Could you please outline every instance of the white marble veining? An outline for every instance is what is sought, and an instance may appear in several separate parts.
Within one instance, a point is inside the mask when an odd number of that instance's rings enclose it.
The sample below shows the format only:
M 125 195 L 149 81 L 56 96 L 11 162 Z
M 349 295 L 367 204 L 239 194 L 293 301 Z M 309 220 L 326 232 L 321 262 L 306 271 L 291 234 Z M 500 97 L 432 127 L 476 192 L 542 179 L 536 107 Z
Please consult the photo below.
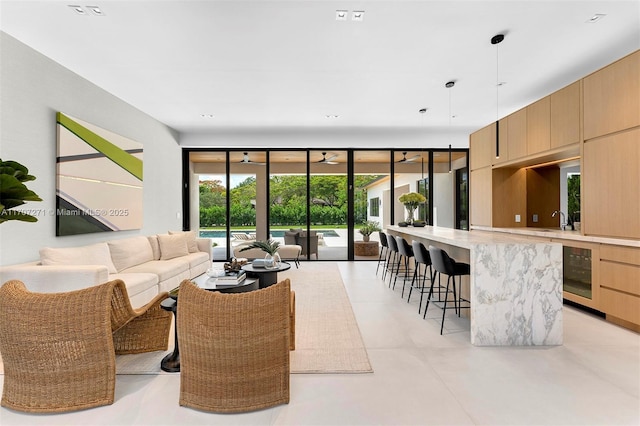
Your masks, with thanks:
M 449 246 L 468 250 L 471 269 L 470 284 L 471 306 L 471 343 L 477 346 L 504 346 L 559 345 L 563 344 L 562 319 L 562 288 L 563 284 L 562 269 L 562 245 L 558 243 L 533 243 L 524 238 L 508 234 L 458 230 L 434 227 L 414 228 L 391 226 L 387 228 L 391 235 L 401 235 L 406 238 L 422 241 L 426 245 L 435 242 Z
M 559 345 L 563 343 L 562 324 L 562 250 L 560 245 L 542 244 L 476 244 L 471 250 L 472 275 L 471 280 L 471 343 L 478 346 L 497 345 Z

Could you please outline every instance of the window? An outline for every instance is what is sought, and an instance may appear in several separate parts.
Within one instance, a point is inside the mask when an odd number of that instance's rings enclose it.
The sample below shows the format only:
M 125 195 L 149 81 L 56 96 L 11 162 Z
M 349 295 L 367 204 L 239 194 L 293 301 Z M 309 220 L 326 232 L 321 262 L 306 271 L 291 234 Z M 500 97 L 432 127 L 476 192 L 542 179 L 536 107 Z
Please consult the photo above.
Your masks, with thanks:
M 371 198 L 369 202 L 369 212 L 370 216 L 377 217 L 379 217 L 379 211 L 380 201 L 379 197 L 374 197 L 376 198 Z

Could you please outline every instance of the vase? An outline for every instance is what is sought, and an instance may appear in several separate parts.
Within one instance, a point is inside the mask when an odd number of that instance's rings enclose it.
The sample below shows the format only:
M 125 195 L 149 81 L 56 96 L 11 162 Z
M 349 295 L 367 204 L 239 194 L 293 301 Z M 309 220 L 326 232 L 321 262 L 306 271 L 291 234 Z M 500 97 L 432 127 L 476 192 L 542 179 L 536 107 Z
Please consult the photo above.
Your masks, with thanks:
M 407 212 L 407 216 L 406 223 L 410 225 L 412 224 L 414 219 L 414 215 L 415 207 L 407 206 L 406 205 Z
M 281 258 L 278 252 L 275 252 L 273 256 L 273 268 L 279 268 L 281 264 Z
M 370 240 L 370 236 L 368 235 L 363 235 L 363 241 L 365 242 L 369 242 Z

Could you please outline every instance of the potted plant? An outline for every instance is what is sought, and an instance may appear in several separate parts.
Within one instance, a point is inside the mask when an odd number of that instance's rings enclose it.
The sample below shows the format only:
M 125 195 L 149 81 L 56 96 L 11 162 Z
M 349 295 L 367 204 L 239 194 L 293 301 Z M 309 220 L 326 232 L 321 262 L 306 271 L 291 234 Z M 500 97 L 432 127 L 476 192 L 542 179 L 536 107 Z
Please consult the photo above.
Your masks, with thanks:
M 367 242 L 370 240 L 370 236 L 373 232 L 377 232 L 381 230 L 377 221 L 366 221 L 359 229 L 359 233 L 363 235 L 363 241 Z
M 24 204 L 28 201 L 43 201 L 35 192 L 28 189 L 23 183 L 24 182 L 35 180 L 35 176 L 29 175 L 26 167 L 19 163 L 14 161 L 2 161 L 0 158 L 0 223 L 10 220 L 17 220 L 29 222 L 37 222 L 37 217 L 21 212 L 11 212 L 8 210 Z
M 419 204 L 423 203 L 427 200 L 422 194 L 415 192 L 409 192 L 401 195 L 398 199 L 405 207 L 407 210 L 407 217 L 406 221 L 409 225 L 413 222 L 415 209 L 419 206 Z
M 281 261 L 279 254 L 277 253 L 281 244 L 275 240 L 271 239 L 267 241 L 258 240 L 240 249 L 240 252 L 255 248 L 259 249 L 266 253 L 265 258 L 265 267 L 269 268 L 278 267 Z

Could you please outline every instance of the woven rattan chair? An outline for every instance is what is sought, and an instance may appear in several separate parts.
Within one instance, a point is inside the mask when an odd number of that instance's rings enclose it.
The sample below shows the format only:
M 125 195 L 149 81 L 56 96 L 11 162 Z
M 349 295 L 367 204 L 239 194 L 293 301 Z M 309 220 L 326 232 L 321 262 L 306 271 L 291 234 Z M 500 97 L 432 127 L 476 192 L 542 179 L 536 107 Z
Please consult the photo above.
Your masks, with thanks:
M 167 294 L 160 295 L 143 308 L 135 311 L 131 308 L 124 283 L 118 280 L 80 290 L 63 293 L 35 293 L 28 291 L 22 282 L 14 280 L 6 283 L 0 288 L 0 348 L 5 370 L 2 406 L 26 412 L 64 412 L 111 404 L 114 400 L 116 343 L 120 353 L 135 353 L 167 348 L 171 317 L 169 312 L 160 313 L 159 303 Z
M 250 292 L 225 294 L 201 289 L 189 281 L 183 281 L 180 287 L 177 314 L 178 339 L 180 343 L 181 369 L 179 405 L 212 412 L 246 412 L 265 408 L 289 402 L 290 388 L 289 340 L 290 336 L 290 283 L 288 279 L 270 287 Z

